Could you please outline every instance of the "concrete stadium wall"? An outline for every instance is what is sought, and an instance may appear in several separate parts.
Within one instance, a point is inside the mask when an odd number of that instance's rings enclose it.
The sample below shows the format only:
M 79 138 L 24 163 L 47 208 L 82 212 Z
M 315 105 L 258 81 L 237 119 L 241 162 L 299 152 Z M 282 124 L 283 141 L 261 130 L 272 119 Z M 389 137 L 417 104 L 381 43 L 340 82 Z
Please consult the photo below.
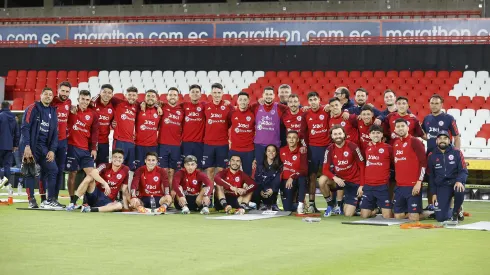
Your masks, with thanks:
M 274 2 L 251 2 L 241 3 L 240 0 L 228 0 L 227 3 L 215 4 L 177 4 L 155 5 L 143 5 L 143 0 L 133 0 L 133 5 L 103 6 L 72 6 L 54 7 L 54 0 L 44 0 L 44 7 L 34 8 L 10 8 L 0 9 L 0 17 L 42 17 L 65 16 L 128 16 L 196 14 L 231 14 L 276 13 L 307 12 L 349 12 L 372 11 L 419 11 L 430 10 L 434 11 L 453 10 L 474 10 L 479 8 L 479 4 L 485 12 L 485 2 L 490 2 L 490 0 L 343 0 L 307 1 L 286 1 L 282 0 Z

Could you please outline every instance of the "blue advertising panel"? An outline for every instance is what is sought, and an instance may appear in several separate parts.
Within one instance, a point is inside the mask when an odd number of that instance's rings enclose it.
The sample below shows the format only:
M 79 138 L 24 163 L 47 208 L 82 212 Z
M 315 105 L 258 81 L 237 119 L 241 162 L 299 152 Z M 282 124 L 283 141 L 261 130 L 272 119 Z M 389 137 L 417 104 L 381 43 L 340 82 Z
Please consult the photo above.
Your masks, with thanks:
M 59 26 L 7 26 L 0 26 L 0 41 L 36 41 L 37 39 L 39 45 L 43 45 L 54 44 L 59 40 L 66 39 L 66 34 L 67 28 L 64 24 Z
M 270 38 L 285 37 L 288 45 L 300 45 L 304 42 L 308 41 L 310 37 L 351 37 L 380 36 L 380 22 L 372 21 L 361 22 L 359 21 L 296 21 L 294 22 L 276 22 L 230 23 L 216 23 L 216 38 Z
M 488 36 L 490 32 L 490 20 L 484 19 L 451 19 L 449 20 L 430 20 L 394 21 L 382 21 L 382 36 L 396 37 L 405 36 Z

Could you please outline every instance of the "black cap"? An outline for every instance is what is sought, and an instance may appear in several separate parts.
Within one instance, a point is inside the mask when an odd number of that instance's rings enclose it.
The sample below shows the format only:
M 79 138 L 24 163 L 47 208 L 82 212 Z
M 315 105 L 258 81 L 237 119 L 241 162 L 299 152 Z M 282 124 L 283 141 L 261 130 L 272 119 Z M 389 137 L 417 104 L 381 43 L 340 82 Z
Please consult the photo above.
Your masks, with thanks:
M 448 132 L 449 131 L 443 130 L 442 130 L 438 132 L 437 137 L 438 138 L 439 136 L 444 135 L 448 137 L 449 138 L 450 136 Z

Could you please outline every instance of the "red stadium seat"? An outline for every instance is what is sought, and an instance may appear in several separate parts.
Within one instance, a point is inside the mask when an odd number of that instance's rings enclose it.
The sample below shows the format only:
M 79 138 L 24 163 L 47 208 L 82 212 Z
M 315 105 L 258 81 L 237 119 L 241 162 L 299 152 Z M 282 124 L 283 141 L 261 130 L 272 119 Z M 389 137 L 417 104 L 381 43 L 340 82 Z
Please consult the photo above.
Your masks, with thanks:
M 355 79 L 355 84 L 359 86 L 360 87 L 366 87 L 368 83 L 368 79 L 364 77 L 360 77 L 360 78 Z
M 388 71 L 386 75 L 386 77 L 392 78 L 395 79 L 393 78 L 398 78 L 399 74 L 398 75 L 398 71 Z
M 443 78 L 433 78 L 432 80 L 432 84 L 440 86 L 444 84 L 445 82 Z
M 310 84 L 311 85 L 316 84 L 318 83 L 318 79 L 317 79 L 313 77 L 308 77 L 310 78 L 306 78 L 305 81 L 306 84 Z
M 277 77 L 280 78 L 286 77 L 288 76 L 288 72 L 286 71 L 278 71 L 277 73 Z
M 39 71 L 38 70 L 37 76 L 38 80 L 41 79 L 46 79 L 47 77 L 47 71 L 43 70 Z
M 427 90 L 431 95 L 434 94 L 439 93 L 440 91 L 440 86 L 435 84 L 430 84 L 427 86 Z
M 380 83 L 380 79 L 376 78 L 372 77 L 374 78 L 369 78 L 368 81 L 369 85 L 375 86 L 376 85 Z
M 331 78 L 330 81 L 330 83 L 335 85 L 338 86 L 342 84 L 342 79 L 336 78 Z
M 57 76 L 57 72 L 53 70 L 49 71 L 48 70 L 47 77 L 48 78 L 55 78 L 56 80 Z
M 437 77 L 437 72 L 435 71 L 426 71 L 425 73 L 425 77 L 431 79 L 433 79 Z
M 408 71 L 404 70 L 406 71 L 400 71 L 399 73 L 399 77 L 403 78 L 407 79 L 405 78 L 410 78 L 412 74 L 410 73 L 412 72 Z
M 470 107 L 473 109 L 477 110 L 482 108 L 484 106 L 486 99 L 485 101 L 485 97 L 481 96 L 476 96 L 474 97 L 473 98 Z
M 456 106 L 457 101 L 456 97 L 452 96 L 447 96 L 449 97 L 444 98 L 444 108 L 446 109 L 450 109 L 454 107 L 455 106 Z
M 338 71 L 337 73 L 337 77 L 340 78 L 347 78 L 349 77 L 349 73 L 346 71 Z
M 392 78 L 384 77 L 386 78 L 382 78 L 380 82 L 382 84 L 387 86 L 391 84 L 393 84 L 393 80 Z
M 27 78 L 31 78 L 36 79 L 37 75 L 37 71 L 33 70 L 29 70 L 27 73 Z
M 298 85 L 303 84 L 305 83 L 305 79 L 300 77 L 293 79 L 292 83 Z M 316 82 L 316 79 L 315 80 Z
M 88 77 L 94 77 L 98 76 L 98 71 L 89 71 L 88 73 Z
M 326 71 L 325 73 L 325 77 L 329 78 L 333 78 L 337 76 L 337 73 L 334 71 Z
M 370 78 L 373 77 L 374 73 L 371 71 L 362 71 L 361 76 L 366 78 Z
M 424 72 L 422 71 L 413 71 L 412 74 L 412 78 L 414 78 L 419 79 L 424 77 Z
M 418 79 L 414 78 L 407 78 L 406 81 L 406 83 L 413 86 L 413 85 L 418 84 Z
M 452 71 L 450 74 L 450 78 L 456 78 L 458 79 L 462 77 L 463 76 L 463 72 L 459 71 Z
M 378 78 L 384 78 L 386 75 L 384 71 L 375 71 L 373 77 Z
M 27 77 L 27 71 L 25 70 L 19 70 L 17 73 L 17 78 L 24 77 L 24 78 Z
M 437 73 L 437 77 L 439 78 L 446 79 L 444 78 L 448 78 L 450 77 L 450 73 L 447 71 L 438 71 Z
M 432 83 L 432 80 L 429 78 L 423 77 L 425 78 L 421 78 L 419 81 L 419 83 L 424 85 L 427 86 Z
M 458 108 L 459 109 L 466 109 L 469 105 L 470 107 L 471 101 L 470 97 L 466 96 L 460 96 L 457 101 L 456 105 Z
M 353 71 L 349 72 L 349 77 L 352 78 L 357 78 L 361 77 L 361 72 L 359 71 Z
M 7 75 L 10 79 L 10 77 L 15 78 L 17 77 L 17 71 L 15 70 L 9 70 Z
M 402 85 L 406 84 L 406 79 L 404 78 L 398 77 L 393 79 L 393 83 L 399 85 L 399 86 Z
M 68 72 L 67 77 L 70 78 L 78 78 L 78 73 L 79 72 L 72 70 Z
M 278 76 L 276 75 L 278 74 L 274 71 L 267 71 L 264 76 L 266 77 L 264 78 L 270 78 Z
M 325 76 L 324 72 L 322 71 L 314 71 L 312 76 L 316 78 L 324 78 Z
M 300 74 L 300 76 L 304 78 L 308 78 L 313 76 L 313 73 L 310 71 L 302 71 Z
M 13 110 L 22 110 L 23 106 L 23 101 L 25 100 L 21 97 L 17 97 L 19 98 L 14 98 L 13 101 L 11 108 Z
M 299 77 L 300 77 L 300 72 L 298 71 L 291 71 L 288 73 L 288 77 L 292 79 Z

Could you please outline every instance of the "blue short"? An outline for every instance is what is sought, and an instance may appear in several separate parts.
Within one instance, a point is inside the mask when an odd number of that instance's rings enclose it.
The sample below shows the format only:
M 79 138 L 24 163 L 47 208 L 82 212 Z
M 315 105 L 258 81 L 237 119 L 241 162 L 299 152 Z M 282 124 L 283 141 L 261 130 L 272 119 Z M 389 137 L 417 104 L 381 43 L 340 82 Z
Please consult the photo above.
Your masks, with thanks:
M 308 149 L 308 168 L 309 174 L 316 174 L 320 171 L 322 170 L 323 165 L 325 156 L 325 152 L 327 148 L 327 146 L 309 146 Z
M 228 157 L 229 145 L 210 145 L 204 144 L 203 147 L 203 167 L 204 169 L 212 167 L 216 167 L 225 168 L 228 166 Z
M 203 164 L 203 143 L 197 142 L 182 142 L 182 161 L 186 156 L 191 155 L 195 156 L 197 158 L 198 162 L 197 164 L 199 169 L 202 168 Z
M 99 143 L 98 145 L 97 152 L 97 157 L 95 162 L 97 166 L 103 163 L 109 163 L 109 144 L 103 144 Z
M 85 196 L 87 198 L 86 203 L 91 207 L 100 207 L 105 206 L 113 202 L 110 198 L 106 196 L 103 192 L 96 187 L 93 193 L 89 193 L 87 192 Z
M 90 151 L 82 149 L 72 145 L 68 145 L 67 156 L 67 162 L 66 167 L 67 171 L 77 171 L 81 170 L 85 168 L 94 168 L 94 160 L 91 155 Z
M 134 166 L 135 158 L 135 145 L 134 143 L 121 141 L 114 140 L 113 147 L 113 149 L 119 149 L 123 150 L 124 154 L 124 164 L 129 167 L 131 171 L 135 171 L 135 164 Z
M 344 204 L 347 204 L 352 205 L 357 207 L 358 199 L 357 193 L 360 185 L 350 182 L 345 182 L 344 191 L 344 197 L 343 195 Z
M 396 186 L 394 190 L 394 214 L 409 213 L 422 213 L 422 198 L 421 194 L 414 196 L 412 194 L 413 187 L 409 186 Z
M 179 146 L 167 145 L 163 144 L 159 144 L 158 148 L 159 162 L 159 166 L 163 168 L 170 168 L 175 170 L 180 169 L 181 163 L 181 147 Z
M 135 150 L 135 159 L 134 163 L 135 165 L 135 169 L 137 169 L 142 166 L 145 165 L 145 161 L 146 155 L 148 152 L 152 152 L 157 153 L 157 147 L 155 146 L 142 146 L 136 145 Z
M 389 194 L 389 188 L 388 184 L 378 186 L 374 186 L 364 185 L 363 190 L 363 195 L 361 199 L 360 208 L 363 209 L 373 210 L 377 207 L 388 209 L 392 209 L 392 206 Z
M 252 165 L 255 158 L 255 152 L 254 150 L 246 152 L 241 152 L 230 150 L 228 155 L 228 159 L 231 159 L 231 156 L 235 155 L 240 157 L 241 159 L 242 164 L 242 168 L 245 173 L 250 176 L 252 176 Z M 259 165 L 259 163 L 256 164 Z
M 147 208 L 151 208 L 151 197 L 145 196 L 143 197 L 140 198 L 140 199 L 142 202 L 144 207 Z M 156 204 L 156 208 L 157 208 L 161 206 L 159 202 L 161 198 L 161 196 L 154 196 L 154 199 Z
M 200 209 L 201 208 L 197 205 L 196 200 L 198 196 L 199 195 L 187 195 L 185 196 L 187 203 L 187 207 L 188 205 L 189 210 L 194 211 L 199 211 Z M 181 210 L 182 208 L 179 204 L 178 200 L 178 196 L 175 196 L 174 203 L 175 206 L 177 210 Z

